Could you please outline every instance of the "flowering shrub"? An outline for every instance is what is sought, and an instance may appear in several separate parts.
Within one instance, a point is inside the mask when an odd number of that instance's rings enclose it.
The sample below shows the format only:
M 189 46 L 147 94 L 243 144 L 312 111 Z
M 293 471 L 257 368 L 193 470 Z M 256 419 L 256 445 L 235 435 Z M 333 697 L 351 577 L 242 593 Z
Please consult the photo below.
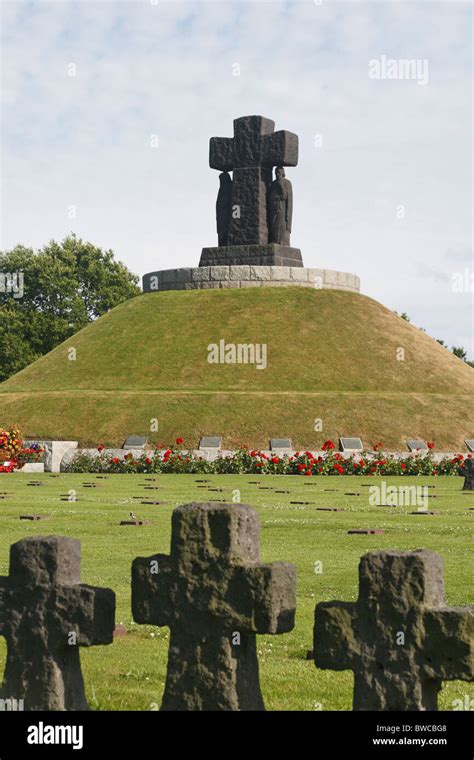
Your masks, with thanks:
M 43 461 L 44 451 L 39 444 L 34 444 L 29 448 L 24 448 L 21 434 L 18 426 L 10 426 L 12 427 L 0 431 L 0 473 L 11 473 L 15 469 L 21 469 L 26 463 Z
M 322 450 L 325 451 L 329 451 L 334 449 L 335 447 L 335 445 L 333 441 L 329 439 L 327 440 L 326 440 L 322 446 Z
M 160 451 L 145 452 L 135 459 L 131 451 L 120 457 L 105 453 L 103 445 L 98 447 L 98 456 L 92 456 L 84 453 L 76 455 L 67 468 L 68 472 L 129 473 L 250 474 L 255 475 L 266 474 L 299 475 L 307 477 L 320 475 L 331 476 L 350 475 L 363 476 L 416 475 L 463 475 L 465 457 L 461 454 L 445 458 L 436 464 L 431 451 L 416 454 L 403 459 L 380 455 L 370 456 L 365 453 L 345 457 L 334 449 L 333 441 L 326 441 L 323 447 L 325 454 L 316 456 L 311 451 L 297 452 L 293 455 L 286 454 L 281 456 L 254 449 L 240 448 L 229 456 L 219 457 L 212 462 L 180 448 L 183 438 L 177 438 L 175 447 Z
M 15 461 L 18 454 L 22 447 L 22 436 L 17 426 L 11 426 L 7 429 L 0 429 L 0 464 L 6 461 Z
M 43 462 L 44 454 L 44 449 L 38 444 L 34 443 L 28 448 L 22 448 L 18 453 L 16 458 L 17 464 L 19 468 L 28 463 L 38 463 Z

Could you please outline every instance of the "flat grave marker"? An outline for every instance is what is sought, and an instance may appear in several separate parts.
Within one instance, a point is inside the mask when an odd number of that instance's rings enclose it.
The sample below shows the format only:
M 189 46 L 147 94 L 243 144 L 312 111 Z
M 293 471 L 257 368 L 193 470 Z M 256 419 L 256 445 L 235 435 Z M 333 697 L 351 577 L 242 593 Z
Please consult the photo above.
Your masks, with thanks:
M 381 529 L 351 529 L 346 532 L 350 535 L 381 535 L 385 533 L 385 530 Z
M 41 515 L 27 514 L 22 514 L 24 515 L 20 515 L 19 519 L 21 520 L 34 521 L 46 520 L 50 519 L 50 516 Z
M 144 436 L 134 435 L 129 435 L 123 444 L 122 448 L 127 450 L 136 449 L 140 449 L 144 450 L 148 442 L 148 438 Z
M 222 444 L 222 436 L 204 436 L 200 438 L 199 446 L 199 450 L 204 449 L 220 449 Z
M 339 440 L 339 445 L 340 451 L 345 452 L 356 452 L 363 451 L 364 447 L 361 438 L 357 437 L 340 437 Z
M 271 451 L 286 450 L 292 450 L 293 448 L 292 440 L 289 438 L 274 438 L 270 439 L 269 446 Z
M 420 439 L 407 439 L 406 444 L 410 452 L 418 451 L 427 451 L 429 450 L 426 442 Z

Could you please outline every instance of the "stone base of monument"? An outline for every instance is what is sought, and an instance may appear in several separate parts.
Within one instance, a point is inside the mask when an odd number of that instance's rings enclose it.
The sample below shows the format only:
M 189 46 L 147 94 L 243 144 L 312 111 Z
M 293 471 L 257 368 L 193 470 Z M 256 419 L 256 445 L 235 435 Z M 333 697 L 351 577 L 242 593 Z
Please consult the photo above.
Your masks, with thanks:
M 281 266 L 296 267 L 304 267 L 300 249 L 280 244 L 271 243 L 269 244 L 261 244 L 237 245 L 203 248 L 199 265 L 201 267 L 227 265 Z
M 143 292 L 150 292 L 176 290 L 231 288 L 298 286 L 319 289 L 334 289 L 355 292 L 360 292 L 360 279 L 357 275 L 332 270 L 307 268 L 300 266 L 219 265 L 221 266 L 203 266 L 199 267 L 161 270 L 145 274 L 143 278 Z

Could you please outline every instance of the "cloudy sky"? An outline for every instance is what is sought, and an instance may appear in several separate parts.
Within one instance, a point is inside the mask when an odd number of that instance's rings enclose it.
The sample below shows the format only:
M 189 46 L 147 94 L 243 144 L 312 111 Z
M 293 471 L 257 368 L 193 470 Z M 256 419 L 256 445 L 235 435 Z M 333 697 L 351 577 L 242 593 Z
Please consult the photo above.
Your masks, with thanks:
M 468 2 L 399 1 L 345 2 L 322 1 L 168 0 L 79 0 L 1 0 L 2 28 L 1 113 L 2 191 L 0 248 L 8 249 L 19 243 L 37 248 L 72 231 L 97 245 L 111 249 L 138 275 L 154 269 L 197 265 L 202 247 L 216 244 L 214 209 L 219 174 L 208 167 L 208 140 L 211 135 L 231 136 L 234 117 L 255 113 L 274 119 L 277 129 L 288 129 L 300 135 L 299 167 L 287 170 L 295 195 L 292 244 L 302 249 L 305 265 L 359 273 L 363 292 L 393 309 L 410 314 L 413 323 L 453 345 L 463 345 L 474 357 L 472 273 L 472 5 Z M 419 72 L 405 78 L 370 77 L 372 60 L 417 60 Z

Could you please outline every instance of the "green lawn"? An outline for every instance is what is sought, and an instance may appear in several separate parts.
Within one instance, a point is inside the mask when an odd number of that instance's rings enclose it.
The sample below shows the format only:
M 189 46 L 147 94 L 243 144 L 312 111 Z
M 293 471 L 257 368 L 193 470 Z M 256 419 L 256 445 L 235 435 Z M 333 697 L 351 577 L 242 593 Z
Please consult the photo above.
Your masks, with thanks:
M 130 566 L 134 557 L 169 551 L 171 511 L 176 505 L 216 497 L 231 501 L 234 489 L 240 490 L 241 501 L 259 510 L 261 524 L 261 557 L 263 561 L 290 561 L 297 565 L 298 593 L 296 628 L 287 635 L 258 637 L 262 689 L 267 709 L 316 710 L 350 710 L 353 674 L 318 670 L 305 656 L 312 643 L 312 626 L 315 603 L 326 599 L 355 600 L 357 592 L 359 558 L 367 549 L 432 549 L 441 552 L 445 562 L 446 596 L 448 604 L 458 606 L 472 603 L 472 550 L 474 511 L 474 493 L 463 494 L 461 478 L 386 478 L 390 484 L 430 485 L 430 508 L 440 513 L 432 516 L 410 515 L 411 507 L 370 507 L 368 485 L 380 484 L 380 479 L 347 477 L 301 478 L 289 476 L 262 476 L 259 483 L 270 490 L 260 490 L 255 476 L 216 476 L 166 475 L 152 476 L 114 475 L 101 479 L 94 475 L 35 476 L 18 474 L 0 476 L 0 490 L 10 494 L 0 502 L 0 575 L 8 572 L 8 545 L 28 535 L 60 534 L 82 539 L 82 580 L 90 584 L 111 587 L 117 594 L 117 623 L 123 623 L 129 632 L 109 646 L 81 650 L 88 699 L 93 708 L 104 710 L 150 710 L 160 706 L 167 660 L 168 630 L 134 624 L 130 616 Z M 440 696 L 440 708 L 451 709 L 453 699 L 474 698 L 474 684 L 446 683 Z M 127 518 L 130 509 L 153 523 L 145 527 L 119 527 L 119 520 Z M 348 528 L 384 528 L 385 535 L 347 535 Z M 20 522 L 19 515 L 26 512 L 50 515 L 48 522 Z M 331 513 L 316 511 L 317 506 L 339 506 L 348 511 Z M 72 490 L 77 492 L 78 502 L 61 501 L 60 496 Z M 0 639 L 0 667 L 3 673 L 6 652 L 4 639 Z M 165 500 L 166 506 L 141 505 L 141 500 Z M 224 488 L 224 493 L 207 493 L 206 486 Z M 323 562 L 323 574 L 314 573 L 317 560 Z M 45 484 L 35 488 L 26 484 L 34 478 Z M 97 488 L 83 488 L 85 482 L 94 482 Z M 159 486 L 157 491 L 145 490 L 144 486 Z M 307 501 L 311 504 L 290 504 L 290 501 Z M 203 478 L 210 480 L 206 484 L 195 482 Z M 291 493 L 275 493 L 275 489 Z

